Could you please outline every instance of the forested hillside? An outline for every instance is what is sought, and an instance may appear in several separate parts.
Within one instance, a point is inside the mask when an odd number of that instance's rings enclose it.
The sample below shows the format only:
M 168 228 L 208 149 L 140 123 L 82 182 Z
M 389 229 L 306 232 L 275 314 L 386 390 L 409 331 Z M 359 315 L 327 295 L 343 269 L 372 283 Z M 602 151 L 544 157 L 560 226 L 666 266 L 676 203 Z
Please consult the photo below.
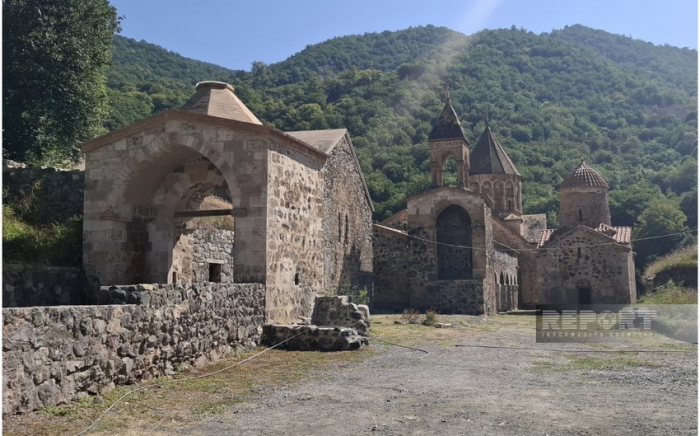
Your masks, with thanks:
M 284 130 L 320 129 L 345 127 L 349 129 L 376 207 L 376 219 L 382 219 L 405 207 L 404 199 L 425 189 L 429 182 L 428 131 L 445 103 L 445 86 L 449 86 L 452 101 L 473 145 L 483 129 L 485 113 L 489 112 L 492 128 L 522 174 L 524 208 L 527 213 L 548 213 L 550 225 L 556 225 L 559 184 L 583 156 L 609 182 L 613 225 L 641 225 L 640 236 L 648 236 L 652 226 L 637 219 L 650 208 L 676 222 L 671 231 L 697 227 L 697 51 L 653 44 L 576 25 L 541 36 L 516 28 L 480 32 L 469 37 L 448 29 L 429 26 L 398 31 L 336 38 L 307 48 L 283 62 L 270 65 L 254 61 L 250 71 L 234 71 L 185 58 L 147 43 L 115 36 L 114 62 L 108 76 L 113 111 L 105 125 L 111 130 L 157 112 L 180 105 L 192 94 L 196 81 L 221 80 L 234 84 L 237 94 L 262 121 Z

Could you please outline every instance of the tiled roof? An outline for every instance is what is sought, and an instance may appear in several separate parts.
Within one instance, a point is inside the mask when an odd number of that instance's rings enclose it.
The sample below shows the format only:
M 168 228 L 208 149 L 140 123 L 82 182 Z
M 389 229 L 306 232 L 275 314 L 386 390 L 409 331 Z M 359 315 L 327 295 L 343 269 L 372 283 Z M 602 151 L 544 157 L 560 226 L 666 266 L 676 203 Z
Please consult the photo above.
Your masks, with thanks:
M 449 96 L 441 113 L 428 136 L 428 140 L 438 140 L 461 139 L 465 141 L 468 145 L 470 144 L 461 125 L 449 98 Z
M 632 228 L 623 226 L 618 227 L 616 226 L 609 226 L 605 224 L 600 224 L 599 226 L 592 230 L 610 237 L 616 242 L 622 244 L 630 244 L 632 240 Z M 538 249 L 548 242 L 556 230 L 557 229 L 545 229 L 539 234 L 538 241 Z
M 469 173 L 473 175 L 478 174 L 508 174 L 521 175 L 503 148 L 493 134 L 487 122 L 486 127 L 470 157 L 471 165 Z
M 606 189 L 610 188 L 605 181 L 594 169 L 586 165 L 582 158 L 580 165 L 570 174 L 565 178 L 560 187 L 560 189 L 578 188 L 585 187 L 601 187 Z

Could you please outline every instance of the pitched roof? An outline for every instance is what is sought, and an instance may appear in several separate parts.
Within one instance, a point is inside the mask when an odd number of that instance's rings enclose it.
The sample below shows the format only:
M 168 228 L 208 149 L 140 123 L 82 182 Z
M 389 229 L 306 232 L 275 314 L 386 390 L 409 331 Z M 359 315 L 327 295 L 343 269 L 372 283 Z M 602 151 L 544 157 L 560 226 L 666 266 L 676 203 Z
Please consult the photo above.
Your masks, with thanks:
M 431 140 L 438 140 L 461 139 L 465 141 L 468 145 L 470 144 L 463 129 L 451 102 L 449 96 L 442 111 L 429 134 L 428 139 Z
M 469 174 L 512 174 L 520 176 L 520 174 L 516 167 L 495 137 L 491 130 L 488 121 L 485 128 L 470 158 L 471 164 Z
M 328 155 L 347 132 L 347 129 L 332 129 L 330 130 L 300 131 L 284 132 L 289 135 L 300 140 L 325 153 Z
M 586 165 L 584 160 L 582 157 L 579 166 L 570 174 L 565 178 L 560 186 L 560 189 L 580 188 L 591 187 L 598 187 L 606 189 L 610 189 L 608 185 L 598 172 Z
M 258 119 L 242 102 L 234 93 L 234 88 L 225 82 L 206 81 L 197 83 L 196 88 L 196 93 L 182 106 L 182 110 L 223 118 L 260 125 L 263 125 Z
M 630 244 L 632 241 L 632 228 L 624 226 L 609 226 L 605 224 L 601 224 L 593 230 L 584 226 L 580 226 L 612 238 L 616 243 L 623 244 Z M 546 244 L 551 238 L 557 229 L 545 229 L 539 234 L 538 247 L 539 248 Z M 571 230 L 577 229 L 575 228 Z

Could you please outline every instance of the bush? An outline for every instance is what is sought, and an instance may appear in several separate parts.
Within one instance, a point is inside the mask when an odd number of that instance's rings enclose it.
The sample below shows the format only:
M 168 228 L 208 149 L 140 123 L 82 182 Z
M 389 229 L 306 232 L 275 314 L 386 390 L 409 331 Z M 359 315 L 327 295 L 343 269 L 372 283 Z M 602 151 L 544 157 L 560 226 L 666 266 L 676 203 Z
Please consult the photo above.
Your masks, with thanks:
M 424 316 L 424 320 L 423 320 L 422 324 L 428 326 L 434 326 L 438 321 L 438 316 L 436 311 L 434 310 L 427 310 Z
M 3 205 L 3 224 L 2 228 L 3 250 L 3 263 L 19 262 L 24 263 L 35 263 L 70 266 L 80 266 L 82 258 L 82 220 L 76 216 L 64 223 L 52 223 L 44 226 L 30 224 L 19 219 L 15 211 L 9 205 Z

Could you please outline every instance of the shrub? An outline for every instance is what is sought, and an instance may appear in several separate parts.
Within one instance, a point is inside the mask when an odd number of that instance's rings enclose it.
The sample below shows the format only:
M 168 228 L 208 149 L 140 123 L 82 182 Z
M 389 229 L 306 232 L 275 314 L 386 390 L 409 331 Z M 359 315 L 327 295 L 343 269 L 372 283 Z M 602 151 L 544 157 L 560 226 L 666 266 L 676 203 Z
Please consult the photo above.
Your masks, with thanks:
M 436 311 L 434 310 L 427 310 L 424 316 L 424 319 L 422 323 L 423 324 L 427 326 L 431 326 L 435 325 L 438 321 L 438 315 Z

